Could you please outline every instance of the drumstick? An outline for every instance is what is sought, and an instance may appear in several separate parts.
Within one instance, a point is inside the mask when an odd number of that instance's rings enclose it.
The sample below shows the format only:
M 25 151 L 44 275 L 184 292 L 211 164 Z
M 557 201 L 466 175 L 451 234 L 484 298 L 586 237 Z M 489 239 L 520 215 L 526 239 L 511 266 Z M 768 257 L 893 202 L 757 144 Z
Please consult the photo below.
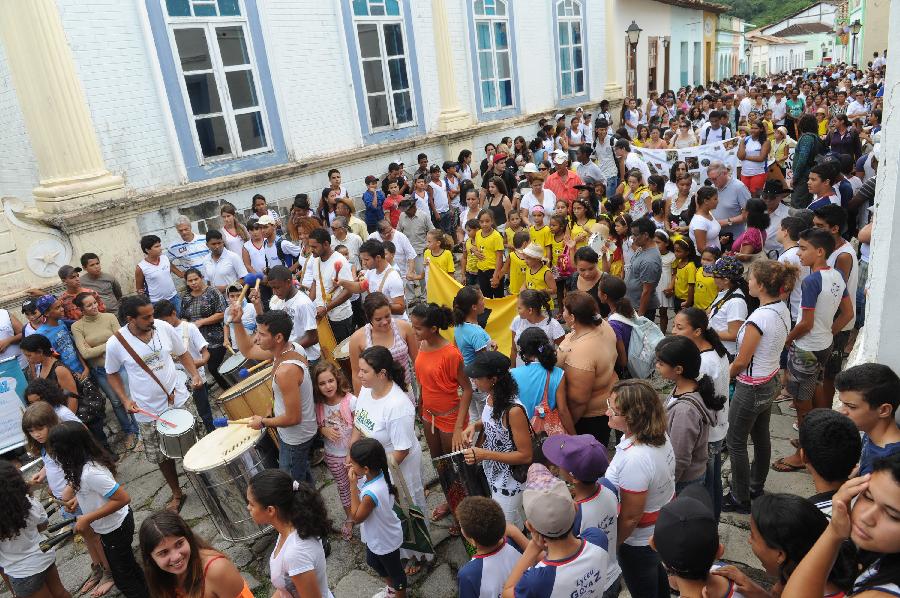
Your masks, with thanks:
M 225 417 L 218 417 L 213 419 L 213 423 L 216 428 L 226 427 L 230 425 L 245 425 L 249 424 L 251 417 L 249 417 L 233 420 L 229 420 Z
M 270 364 L 272 360 L 266 360 L 257 364 L 246 369 L 247 372 L 250 373 L 254 371 Z
M 154 414 L 139 408 L 138 407 L 137 412 L 152 418 L 154 420 L 158 421 L 171 428 L 176 428 L 177 425 Z
M 245 284 L 242 288 L 241 292 L 236 302 L 237 305 L 241 306 L 246 295 L 249 288 L 249 286 Z

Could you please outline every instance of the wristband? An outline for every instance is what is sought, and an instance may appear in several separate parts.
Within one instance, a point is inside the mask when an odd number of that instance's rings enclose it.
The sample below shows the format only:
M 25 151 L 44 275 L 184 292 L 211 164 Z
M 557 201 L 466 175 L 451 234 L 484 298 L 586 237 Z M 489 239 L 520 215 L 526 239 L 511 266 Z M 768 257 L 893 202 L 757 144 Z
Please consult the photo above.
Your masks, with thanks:
M 369 290 L 369 282 L 367 279 L 360 282 L 360 289 L 364 292 L 368 292 Z

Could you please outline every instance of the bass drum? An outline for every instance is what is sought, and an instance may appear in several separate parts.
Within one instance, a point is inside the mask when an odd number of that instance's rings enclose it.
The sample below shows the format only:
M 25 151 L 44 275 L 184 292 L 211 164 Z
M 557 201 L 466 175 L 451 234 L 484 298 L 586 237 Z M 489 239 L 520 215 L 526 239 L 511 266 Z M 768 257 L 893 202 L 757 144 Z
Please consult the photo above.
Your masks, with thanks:
M 240 369 L 248 366 L 250 361 L 244 358 L 240 352 L 236 352 L 232 354 L 220 364 L 218 372 L 222 377 L 232 385 L 238 384 L 241 380 L 239 376 Z
M 218 405 L 230 421 L 247 418 L 255 415 L 268 418 L 273 412 L 273 402 L 272 377 L 273 367 L 270 366 L 251 375 L 221 394 L 217 400 Z M 269 429 L 270 434 L 277 447 L 279 442 L 275 429 Z
M 182 463 L 183 469 L 220 534 L 226 539 L 235 542 L 253 539 L 268 532 L 271 528 L 257 525 L 248 514 L 246 494 L 251 478 L 258 473 L 267 469 L 277 468 L 278 464 L 273 445 L 263 431 L 258 431 L 243 425 L 233 425 L 215 430 L 196 443 L 185 456 Z

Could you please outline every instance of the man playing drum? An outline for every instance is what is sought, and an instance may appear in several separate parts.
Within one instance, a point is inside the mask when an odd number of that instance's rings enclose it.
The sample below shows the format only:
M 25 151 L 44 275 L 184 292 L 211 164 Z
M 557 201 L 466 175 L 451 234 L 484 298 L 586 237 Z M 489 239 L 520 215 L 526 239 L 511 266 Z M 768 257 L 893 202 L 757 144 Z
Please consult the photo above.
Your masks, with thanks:
M 106 369 L 110 385 L 128 411 L 134 413 L 139 427 L 146 458 L 152 463 L 157 464 L 172 492 L 172 496 L 166 504 L 166 509 L 179 512 L 186 498 L 180 487 L 174 461 L 161 453 L 156 421 L 149 414 L 159 416 L 166 410 L 178 407 L 187 409 L 197 418 L 194 402 L 189 400 L 189 392 L 175 366 L 176 357 L 190 377 L 192 388 L 200 388 L 204 383 L 192 358 L 184 346 L 181 336 L 165 321 L 154 319 L 154 307 L 145 295 L 134 295 L 123 298 L 120 308 L 128 323 L 106 342 Z M 126 392 L 120 373 L 123 367 L 128 376 L 130 397 Z
M 252 415 L 248 424 L 252 429 L 275 428 L 280 439 L 279 468 L 291 475 L 294 480 L 313 483 L 309 463 L 309 452 L 318 429 L 316 419 L 311 378 L 304 350 L 300 344 L 290 340 L 294 322 L 285 311 L 273 310 L 256 316 L 258 326 L 255 340 L 249 336 L 243 326 L 235 327 L 235 339 L 242 354 L 249 359 L 261 361 L 273 360 L 273 385 L 274 403 L 273 416 Z M 238 303 L 230 307 L 232 321 L 241 321 L 242 310 Z

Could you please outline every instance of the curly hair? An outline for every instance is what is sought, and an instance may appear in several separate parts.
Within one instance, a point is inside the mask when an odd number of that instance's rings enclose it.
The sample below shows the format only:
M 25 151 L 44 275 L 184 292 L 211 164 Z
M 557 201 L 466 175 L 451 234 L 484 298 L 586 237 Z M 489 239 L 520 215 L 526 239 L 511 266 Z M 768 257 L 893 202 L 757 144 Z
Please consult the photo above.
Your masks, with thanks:
M 332 525 L 323 498 L 315 488 L 306 482 L 295 483 L 289 474 L 280 470 L 270 469 L 257 473 L 250 482 L 249 491 L 257 502 L 266 507 L 275 506 L 278 519 L 290 522 L 301 539 L 325 537 L 330 533 Z
M 76 493 L 80 489 L 80 485 L 83 468 L 89 461 L 106 468 L 116 477 L 116 465 L 112 458 L 96 441 L 85 426 L 79 422 L 68 421 L 63 422 L 51 429 L 48 441 L 48 451 L 53 458 L 57 460 L 64 473 L 65 479 Z
M 0 503 L 3 507 L 0 517 L 0 540 L 9 540 L 15 538 L 27 525 L 27 520 L 31 507 L 27 485 L 19 470 L 10 461 L 0 460 L 0 478 L 4 483 L 0 485 Z
M 337 388 L 336 393 L 338 397 L 343 397 L 352 392 L 352 388 L 347 378 L 339 366 L 332 361 L 328 360 L 322 360 L 314 366 L 312 371 L 313 393 L 314 402 L 319 403 L 324 403 L 326 399 L 319 388 L 318 381 L 320 375 L 327 372 L 333 375 L 337 383 Z
M 39 400 L 47 403 L 54 407 L 62 406 L 66 406 L 69 393 L 65 391 L 56 383 L 46 378 L 35 378 L 25 387 L 24 396 L 27 398 L 33 395 L 39 397 Z
M 662 446 L 666 443 L 667 423 L 667 418 L 662 402 L 654 389 L 646 380 L 638 379 L 628 379 L 617 382 L 613 387 L 611 393 L 615 394 L 616 410 L 620 416 L 624 418 L 629 432 L 638 443 L 653 446 Z
M 790 295 L 796 283 L 799 271 L 796 266 L 779 262 L 775 260 L 768 259 L 753 262 L 750 267 L 748 279 L 751 275 L 763 289 L 768 296 L 775 298 Z

